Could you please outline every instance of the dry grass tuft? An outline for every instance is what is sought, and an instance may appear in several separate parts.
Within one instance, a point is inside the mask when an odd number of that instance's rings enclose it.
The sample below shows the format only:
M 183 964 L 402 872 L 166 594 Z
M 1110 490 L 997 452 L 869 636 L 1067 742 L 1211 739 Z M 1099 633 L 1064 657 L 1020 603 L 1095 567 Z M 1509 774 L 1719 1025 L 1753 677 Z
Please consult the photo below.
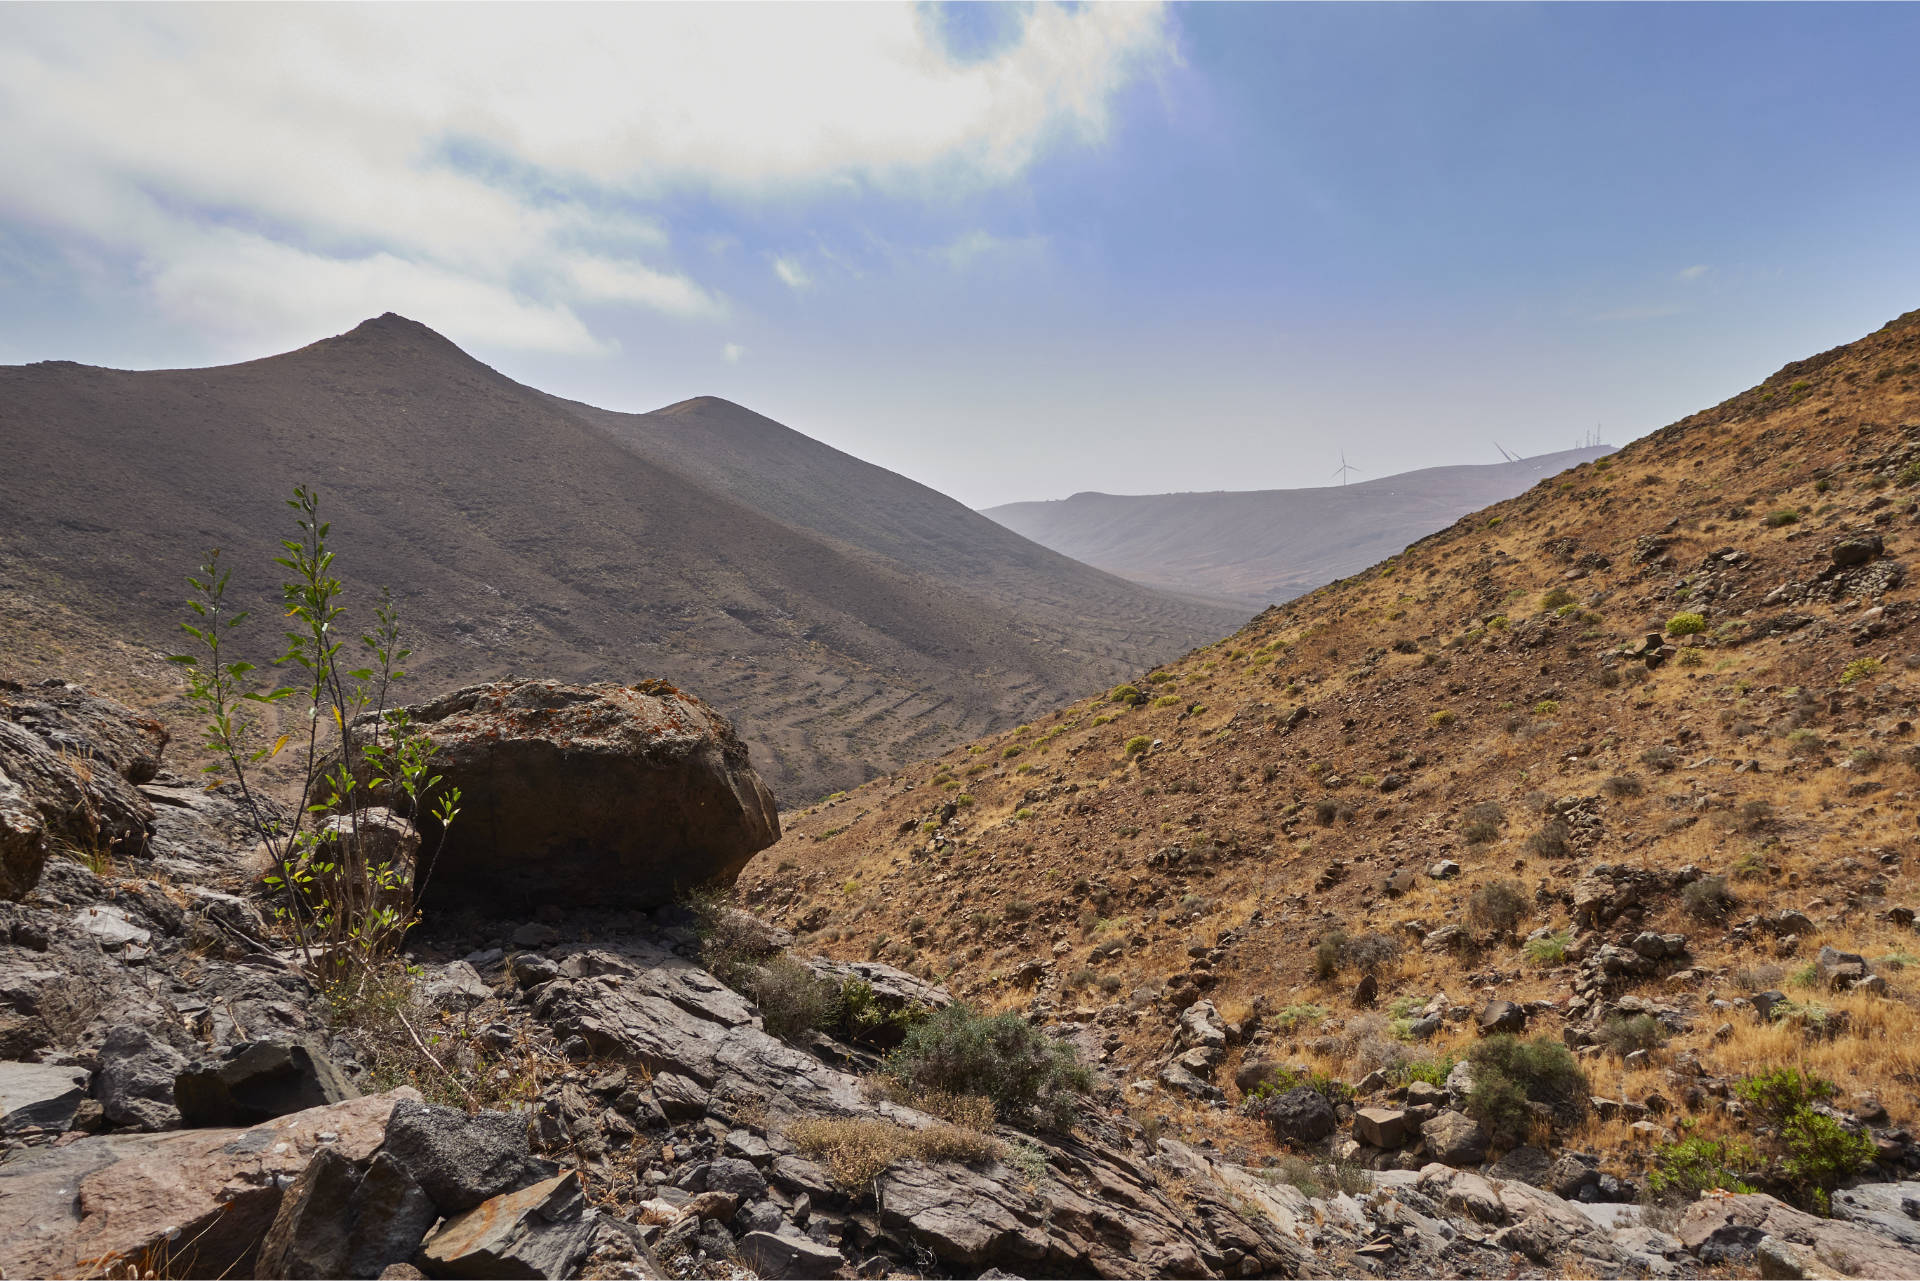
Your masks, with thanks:
M 865 1118 L 805 1120 L 787 1128 L 786 1135 L 799 1151 L 822 1164 L 837 1184 L 853 1193 L 866 1188 L 897 1160 L 910 1159 L 978 1164 L 1001 1160 L 1005 1153 L 1004 1145 L 989 1134 L 943 1121 L 919 1130 L 891 1121 Z

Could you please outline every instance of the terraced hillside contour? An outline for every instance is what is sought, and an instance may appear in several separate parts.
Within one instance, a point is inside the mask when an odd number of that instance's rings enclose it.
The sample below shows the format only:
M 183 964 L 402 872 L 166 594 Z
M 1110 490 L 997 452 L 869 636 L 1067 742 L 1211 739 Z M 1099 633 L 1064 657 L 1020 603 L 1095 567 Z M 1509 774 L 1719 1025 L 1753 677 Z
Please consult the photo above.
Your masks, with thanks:
M 667 678 L 729 709 L 777 796 L 803 802 L 1061 701 L 1083 686 L 1180 652 L 1240 621 L 1245 611 L 1144 589 L 1042 549 L 930 489 L 858 461 L 729 402 L 703 397 L 648 416 L 610 413 L 559 400 L 502 377 L 423 325 L 390 314 L 292 353 L 216 369 L 127 372 L 56 362 L 0 368 L 0 589 L 9 676 L 78 675 L 141 702 L 164 690 L 164 666 L 118 648 L 172 649 L 188 572 L 217 545 L 251 604 L 272 605 L 269 557 L 292 526 L 281 500 L 300 482 L 320 489 L 348 584 L 371 614 L 371 589 L 392 586 L 417 649 L 409 698 L 513 674 L 576 680 Z
M 1913 571 L 1920 546 L 1920 311 L 1853 343 L 1788 366 L 1751 389 L 1469 517 L 1357 575 L 1265 612 L 1233 635 L 1006 733 L 980 739 L 796 815 L 741 880 L 746 902 L 836 956 L 874 958 L 941 977 L 963 998 L 1084 1023 L 1148 1109 L 1240 1156 L 1276 1155 L 1272 1132 L 1228 1108 L 1281 1064 L 1363 1087 L 1360 1101 L 1425 1108 L 1394 1082 L 1441 1077 L 1489 1031 L 1520 1029 L 1577 1047 L 1595 1110 L 1551 1134 L 1552 1150 L 1586 1149 L 1628 1182 L 1679 1137 L 1753 1137 L 1754 1114 L 1735 1088 L 1747 1074 L 1790 1066 L 1835 1082 L 1834 1109 L 1859 1130 L 1920 1121 L 1920 889 L 1914 826 L 1920 817 L 1920 642 Z M 1219 1013 L 1218 1039 L 1175 1021 L 1203 998 Z

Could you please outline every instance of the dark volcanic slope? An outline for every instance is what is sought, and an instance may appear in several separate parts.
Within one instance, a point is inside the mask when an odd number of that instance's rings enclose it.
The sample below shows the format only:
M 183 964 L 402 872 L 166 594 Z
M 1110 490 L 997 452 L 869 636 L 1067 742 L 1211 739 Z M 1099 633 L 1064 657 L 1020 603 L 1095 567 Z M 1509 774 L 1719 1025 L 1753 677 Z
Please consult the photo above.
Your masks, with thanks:
M 941 496 L 833 451 L 721 401 L 693 401 L 653 417 L 601 414 L 513 383 L 419 324 L 389 315 L 295 352 L 229 368 L 128 373 L 59 362 L 0 368 L 0 548 L 123 605 L 128 631 L 171 648 L 185 574 L 209 545 L 224 548 L 240 589 L 264 604 L 275 581 L 267 559 L 291 524 L 281 500 L 297 482 L 320 488 L 350 589 L 391 585 L 415 634 L 415 694 L 509 673 L 631 680 L 661 674 L 727 710 L 756 748 L 756 760 L 782 798 L 801 801 L 1066 698 L 1070 691 L 1174 654 L 1241 621 L 1231 612 L 1141 589 L 1021 541 Z M 801 456 L 820 509 L 808 512 L 801 489 L 776 481 Z M 264 648 L 274 630 L 266 612 L 254 639 Z M 699 439 L 709 420 L 721 444 Z
M 1306 489 L 1121 496 L 1082 492 L 1064 500 L 1007 504 L 983 513 L 1018 533 L 1071 557 L 1142 583 L 1261 604 L 1289 599 L 1353 573 L 1487 505 L 1517 495 L 1541 479 L 1612 451 L 1608 446 L 1543 455 L 1514 462 L 1425 469 L 1348 485 Z

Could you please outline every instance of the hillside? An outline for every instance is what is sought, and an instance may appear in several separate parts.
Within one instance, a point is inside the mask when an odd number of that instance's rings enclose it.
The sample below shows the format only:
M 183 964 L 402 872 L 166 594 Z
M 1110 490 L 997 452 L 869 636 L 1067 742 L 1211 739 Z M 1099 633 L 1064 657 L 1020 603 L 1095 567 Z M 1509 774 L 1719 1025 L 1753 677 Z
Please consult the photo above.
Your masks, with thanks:
M 1123 496 L 1084 492 L 1063 500 L 1012 503 L 982 513 L 1021 535 L 1065 555 L 1143 584 L 1243 601 L 1255 608 L 1294 597 L 1371 565 L 1473 511 L 1522 492 L 1541 479 L 1613 451 L 1607 446 L 1558 452 L 1504 463 L 1430 468 L 1350 484 L 1298 489 Z
M 1920 653 L 1911 565 L 1920 546 L 1920 311 L 1858 341 L 1786 367 L 1754 388 L 1458 522 L 1357 575 L 1266 611 L 1232 636 L 1011 731 L 963 746 L 798 815 L 741 879 L 745 901 L 837 957 L 874 957 L 940 976 L 968 1000 L 1081 1022 L 1145 1110 L 1238 1154 L 1274 1155 L 1271 1136 L 1203 1099 L 1240 1100 L 1235 1072 L 1259 1062 L 1302 1065 L 1357 1083 L 1373 1068 L 1425 1062 L 1442 1074 L 1485 1018 L 1577 1045 L 1594 1094 L 1610 1102 L 1551 1146 L 1594 1152 L 1623 1179 L 1643 1178 L 1652 1145 L 1686 1134 L 1752 1133 L 1729 1089 L 1743 1074 L 1787 1064 L 1832 1078 L 1851 1125 L 1920 1121 L 1920 986 L 1913 977 Z M 1205 1082 L 1173 1073 L 1177 1013 L 1204 994 L 1220 1009 L 1231 1046 Z
M 802 802 L 1060 701 L 1079 688 L 1179 652 L 1234 625 L 1244 613 L 1143 589 L 1027 543 L 957 503 L 719 400 L 691 401 L 654 415 L 617 415 L 570 404 L 510 381 L 419 324 L 391 314 L 292 353 L 216 369 L 127 372 L 56 362 L 0 368 L 0 573 L 13 675 L 125 667 L 125 657 L 81 638 L 85 669 L 53 640 L 70 612 L 74 637 L 103 634 L 150 650 L 174 647 L 186 573 L 218 545 L 250 602 L 267 603 L 275 541 L 292 531 L 282 499 L 300 482 L 320 489 L 350 590 L 392 586 L 415 645 L 413 696 L 515 673 L 584 680 L 664 677 L 729 710 L 778 796 Z

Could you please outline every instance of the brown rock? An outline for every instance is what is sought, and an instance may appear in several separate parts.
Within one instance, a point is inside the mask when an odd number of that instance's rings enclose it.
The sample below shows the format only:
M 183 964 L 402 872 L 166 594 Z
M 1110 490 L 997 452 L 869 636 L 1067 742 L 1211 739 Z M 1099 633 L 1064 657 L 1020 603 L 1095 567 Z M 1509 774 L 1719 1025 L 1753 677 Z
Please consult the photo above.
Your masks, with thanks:
M 365 1163 L 384 1141 L 387 1118 L 398 1100 L 418 1100 L 417 1091 L 406 1088 L 282 1117 L 252 1129 L 207 1129 L 153 1134 L 92 1136 L 59 1148 L 40 1149 L 0 1167 L 0 1269 L 8 1276 L 102 1275 L 115 1264 L 165 1269 L 172 1275 L 249 1275 L 256 1251 L 280 1209 L 283 1183 L 293 1183 L 323 1146 L 354 1163 Z
M 453 1278 L 536 1278 L 569 1276 L 590 1247 L 594 1231 L 593 1221 L 585 1213 L 584 1193 L 578 1173 L 570 1171 L 521 1189 L 499 1195 L 439 1225 L 423 1242 L 417 1260 L 430 1275 Z
M 471 687 L 410 710 L 414 724 L 430 736 L 437 750 L 432 769 L 461 794 L 459 819 L 449 828 L 431 876 L 432 893 L 502 896 L 523 904 L 592 902 L 646 908 L 669 902 L 684 887 L 716 879 L 730 880 L 780 833 L 775 805 L 728 720 L 699 700 L 662 683 L 570 685 L 552 681 L 511 681 Z M 423 821 L 426 846 L 436 847 L 441 833 Z
M 1407 1119 L 1404 1110 L 1384 1108 L 1363 1108 L 1355 1111 L 1352 1128 L 1354 1139 L 1375 1148 L 1390 1149 L 1402 1147 L 1408 1139 Z

